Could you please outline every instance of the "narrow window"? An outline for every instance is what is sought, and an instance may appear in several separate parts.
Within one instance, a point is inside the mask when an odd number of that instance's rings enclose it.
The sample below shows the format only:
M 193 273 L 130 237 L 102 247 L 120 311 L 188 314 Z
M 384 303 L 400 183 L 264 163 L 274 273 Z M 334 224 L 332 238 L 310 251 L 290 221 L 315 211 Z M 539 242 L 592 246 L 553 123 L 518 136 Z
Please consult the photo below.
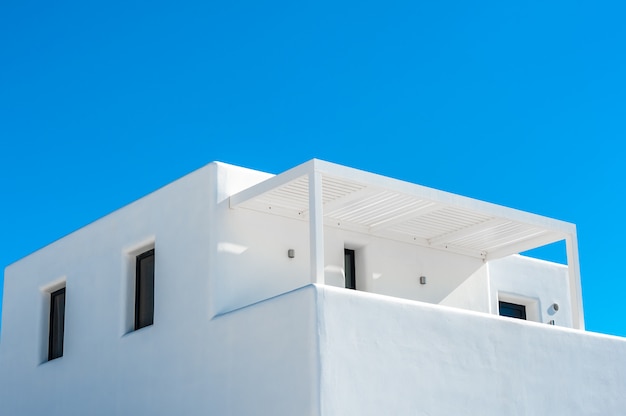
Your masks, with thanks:
M 501 301 L 499 301 L 499 315 L 503 316 L 526 320 L 526 306 L 518 304 Z
M 63 356 L 64 326 L 65 302 L 65 288 L 62 288 L 50 294 L 50 312 L 49 335 L 48 356 L 48 360 L 52 360 Z
M 356 289 L 356 284 L 355 261 L 355 251 L 348 249 L 344 249 L 344 259 L 345 281 L 345 287 L 351 289 Z
M 155 257 L 154 248 L 137 256 L 136 259 L 136 275 L 135 298 L 135 330 L 148 326 L 153 325 L 154 309 L 154 261 Z

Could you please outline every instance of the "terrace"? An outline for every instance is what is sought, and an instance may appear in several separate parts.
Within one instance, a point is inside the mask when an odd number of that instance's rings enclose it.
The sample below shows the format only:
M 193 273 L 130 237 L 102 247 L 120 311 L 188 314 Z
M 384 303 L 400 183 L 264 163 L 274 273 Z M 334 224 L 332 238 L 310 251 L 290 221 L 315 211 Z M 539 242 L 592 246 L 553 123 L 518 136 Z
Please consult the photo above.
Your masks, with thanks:
M 584 329 L 576 232 L 573 224 L 525 212 L 314 159 L 232 195 L 228 202 L 231 209 L 251 210 L 271 215 L 308 222 L 308 240 L 311 283 L 341 286 L 346 275 L 342 248 L 355 248 L 364 257 L 356 262 L 361 275 L 357 288 L 366 291 L 440 304 L 483 266 L 514 255 L 555 242 L 564 241 L 567 253 L 566 286 L 571 307 L 571 327 Z M 422 295 L 416 292 L 414 279 L 421 278 L 420 264 L 436 277 L 438 288 Z M 416 267 L 415 258 L 424 259 Z M 376 265 L 376 255 L 382 258 Z M 394 283 L 383 284 L 384 279 Z

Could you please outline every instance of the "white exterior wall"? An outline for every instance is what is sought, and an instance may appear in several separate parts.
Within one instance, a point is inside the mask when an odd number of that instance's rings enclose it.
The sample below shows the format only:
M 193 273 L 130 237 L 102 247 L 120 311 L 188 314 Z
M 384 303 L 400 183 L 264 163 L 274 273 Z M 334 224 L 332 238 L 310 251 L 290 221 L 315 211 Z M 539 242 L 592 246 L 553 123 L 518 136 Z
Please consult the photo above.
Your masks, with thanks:
M 160 307 L 155 312 L 155 321 L 163 323 L 190 312 L 209 314 L 204 299 L 209 292 L 207 276 L 208 262 L 206 255 L 209 245 L 208 221 L 209 195 L 207 188 L 210 182 L 209 169 L 201 169 L 43 248 L 5 269 L 5 297 L 3 305 L 3 350 L 17 353 L 15 360 L 29 362 L 34 356 L 39 363 L 45 361 L 46 353 L 48 308 L 45 302 L 47 287 L 61 280 L 66 280 L 66 329 L 92 335 L 84 338 L 67 338 L 65 348 L 68 352 L 76 347 L 73 342 L 85 343 L 99 350 L 102 340 L 121 337 L 131 331 L 134 309 L 128 307 L 129 301 L 134 299 L 134 269 L 129 276 L 129 254 L 151 247 L 156 249 L 157 288 L 154 299 Z M 182 321 L 180 329 L 185 329 L 187 324 Z M 191 292 L 187 291 L 190 285 L 195 289 Z
M 626 340 L 619 338 L 457 309 L 346 290 L 326 286 L 319 288 L 321 376 L 321 415 L 479 415 L 483 416 L 518 415 L 622 415 L 626 406 Z
M 591 408 L 599 414 L 614 414 L 626 404 L 617 392 L 624 390 L 625 341 L 417 302 L 442 303 L 497 313 L 498 295 L 536 299 L 538 320 L 555 319 L 558 325 L 571 326 L 567 268 L 515 257 L 489 262 L 486 268 L 480 259 L 359 233 L 328 225 L 324 226 L 325 286 L 311 286 L 310 227 L 306 221 L 229 206 L 229 196 L 273 176 L 215 162 L 71 234 L 6 268 L 0 347 L 0 403 L 6 414 L 97 415 L 154 414 L 282 415 L 479 414 L 587 414 Z M 132 332 L 134 312 L 134 256 L 154 246 L 156 254 L 154 325 Z M 64 357 L 46 362 L 49 306 L 47 292 L 61 284 L 66 285 Z M 332 287 L 343 285 L 343 247 L 357 250 L 357 292 Z M 551 315 L 548 307 L 558 301 L 559 313 Z M 287 256 L 288 248 L 296 250 L 293 260 Z M 426 276 L 427 285 L 420 285 L 419 276 Z
M 319 380 L 315 298 L 313 288 L 309 287 L 210 320 L 204 315 L 181 317 L 179 323 L 190 322 L 195 328 L 185 331 L 158 322 L 126 337 L 99 337 L 97 347 L 81 345 L 82 339 L 94 339 L 94 328 L 88 333 L 77 333 L 75 327 L 67 322 L 65 339 L 75 346 L 65 349 L 64 357 L 39 365 L 27 354 L 19 358 L 6 347 L 0 348 L 0 404 L 4 415 L 162 415 L 274 415 L 281 416 L 304 415 L 319 415 Z M 19 363 L 11 360 L 21 358 Z
M 527 320 L 537 322 L 549 323 L 554 320 L 554 325 L 573 328 L 573 310 L 571 300 L 567 266 L 559 264 L 517 255 L 515 255 L 489 262 L 468 278 L 445 298 L 439 304 L 480 312 L 499 314 L 498 301 L 502 301 L 526 305 Z M 554 308 L 553 304 L 558 304 L 558 311 Z
M 326 284 L 338 287 L 344 287 L 344 248 L 354 249 L 356 253 L 356 285 L 358 290 L 437 304 L 449 293 L 483 265 L 482 260 L 440 250 L 431 249 L 415 245 L 343 230 L 327 226 L 324 231 L 325 238 Z M 420 285 L 419 276 L 426 276 L 426 285 Z
M 488 263 L 491 309 L 494 313 L 498 313 L 498 300 L 526 305 L 527 319 L 537 322 L 547 323 L 553 319 L 555 325 L 571 328 L 573 324 L 573 314 L 567 267 L 563 265 L 522 256 L 511 256 Z M 558 304 L 558 311 L 554 311 L 552 304 Z
M 245 209 L 228 209 L 225 201 L 217 209 L 217 261 L 215 282 L 221 287 L 215 292 L 216 313 L 223 313 L 311 283 L 308 222 Z M 324 232 L 325 284 L 344 288 L 344 248 L 354 249 L 356 253 L 356 284 L 358 290 L 433 303 L 437 303 L 483 265 L 480 259 L 344 230 L 326 226 Z M 288 249 L 295 249 L 295 258 L 287 258 Z M 427 284 L 421 285 L 419 281 L 419 276 L 427 276 Z
M 212 264 L 214 314 L 221 314 L 311 283 L 309 236 L 309 226 L 308 221 L 241 208 L 229 209 L 228 197 L 271 176 L 223 164 L 215 164 L 218 179 L 217 204 L 212 215 L 214 222 L 212 236 L 216 254 L 215 260 Z M 357 289 L 365 291 L 433 303 L 437 303 L 475 271 L 483 265 L 482 260 L 444 251 L 432 249 L 333 227 L 326 225 L 324 231 L 325 283 L 336 287 L 344 287 L 344 248 L 356 249 Z M 420 285 L 418 278 L 423 275 L 427 277 L 427 285 Z M 295 250 L 295 258 L 288 258 L 287 252 L 290 248 Z
M 218 298 L 215 289 L 223 289 L 213 278 L 229 281 L 226 272 L 215 265 L 223 263 L 214 249 L 218 243 L 215 221 L 218 164 L 211 164 L 77 231 L 9 266 L 5 272 L 2 336 L 0 340 L 0 404 L 3 414 L 18 415 L 88 415 L 256 414 L 295 415 L 318 414 L 317 340 L 315 328 L 315 309 L 311 289 L 300 291 L 221 316 L 212 318 Z M 154 325 L 133 332 L 134 302 L 134 255 L 155 246 L 155 298 Z M 48 288 L 61 281 L 66 285 L 64 356 L 47 362 Z M 226 179 L 231 186 L 244 186 L 269 176 L 232 167 Z
M 470 276 L 440 302 L 441 305 L 455 307 L 478 312 L 488 313 L 492 313 L 492 304 L 490 296 L 490 291 L 488 269 L 487 265 L 484 265 Z
M 561 307 L 556 325 L 573 327 L 570 290 L 565 266 L 514 256 L 483 263 L 482 259 L 357 232 L 326 224 L 324 228 L 324 283 L 335 287 L 344 287 L 344 247 L 356 251 L 356 284 L 358 290 L 408 299 L 457 307 L 494 314 L 498 313 L 498 299 L 528 304 L 529 319 L 547 322 L 553 319 L 554 311 L 546 309 L 556 301 Z M 222 314 L 312 283 L 310 252 L 310 231 L 308 219 L 295 219 L 275 213 L 268 213 L 242 208 L 230 209 L 228 197 L 274 176 L 246 169 L 218 163 L 212 165 L 216 176 L 216 205 L 211 205 L 211 274 L 212 314 Z M 289 249 L 295 250 L 295 258 L 289 258 L 286 254 Z M 419 284 L 419 277 L 426 276 L 426 285 Z

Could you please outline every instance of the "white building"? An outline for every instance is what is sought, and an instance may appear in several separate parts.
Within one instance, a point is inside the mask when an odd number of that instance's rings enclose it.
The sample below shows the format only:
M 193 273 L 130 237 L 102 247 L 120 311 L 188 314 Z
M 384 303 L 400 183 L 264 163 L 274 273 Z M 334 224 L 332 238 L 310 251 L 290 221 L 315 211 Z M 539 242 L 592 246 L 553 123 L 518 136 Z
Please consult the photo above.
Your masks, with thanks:
M 0 346 L 0 413 L 4 415 L 514 415 L 613 415 L 626 413 L 626 339 L 584 332 L 584 325 L 575 227 L 570 224 L 313 159 L 278 176 L 214 162 L 6 267 Z M 568 266 L 519 256 L 519 252 L 561 240 L 566 242 Z M 500 314 L 516 315 L 525 319 L 503 318 Z

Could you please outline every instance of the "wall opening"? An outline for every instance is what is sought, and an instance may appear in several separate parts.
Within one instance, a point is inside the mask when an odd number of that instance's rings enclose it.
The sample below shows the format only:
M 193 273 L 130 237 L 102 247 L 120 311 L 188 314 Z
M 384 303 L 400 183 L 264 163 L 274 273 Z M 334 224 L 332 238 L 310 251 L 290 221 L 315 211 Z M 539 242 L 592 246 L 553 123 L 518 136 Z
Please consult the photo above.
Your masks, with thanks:
M 50 308 L 49 335 L 48 360 L 52 360 L 63 356 L 64 335 L 65 313 L 65 287 L 50 293 Z
M 511 293 L 499 292 L 498 295 L 498 308 L 497 315 L 511 317 L 537 322 L 541 322 L 539 303 L 539 299 L 533 298 Z
M 344 261 L 345 283 L 345 287 L 351 289 L 356 289 L 356 254 L 355 250 L 344 248 Z
M 66 278 L 62 277 L 48 284 L 40 289 L 42 298 L 41 305 L 40 358 L 39 363 L 44 363 L 63 356 L 64 349 L 65 327 L 66 283 Z
M 124 310 L 123 334 L 127 334 L 141 328 L 149 326 L 153 324 L 154 316 L 154 302 L 155 252 L 155 238 L 150 238 L 140 243 L 133 246 L 129 249 L 125 250 L 123 255 L 124 259 L 123 287 L 125 303 Z
M 136 258 L 135 289 L 135 322 L 134 329 L 136 330 L 153 324 L 154 320 L 154 300 L 155 250 L 151 249 L 140 254 Z
M 526 320 L 526 306 L 521 304 L 512 303 L 499 300 L 499 315 L 519 319 Z

